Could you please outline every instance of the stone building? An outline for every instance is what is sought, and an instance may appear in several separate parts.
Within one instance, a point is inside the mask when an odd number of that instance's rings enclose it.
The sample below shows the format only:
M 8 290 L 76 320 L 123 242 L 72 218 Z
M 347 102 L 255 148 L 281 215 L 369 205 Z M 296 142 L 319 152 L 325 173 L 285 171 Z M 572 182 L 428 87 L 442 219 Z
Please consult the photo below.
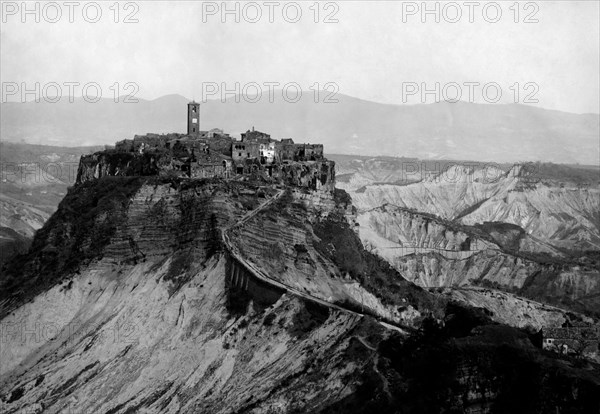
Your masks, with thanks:
M 102 155 L 83 160 L 81 177 L 99 177 L 105 175 L 167 174 L 193 178 L 232 178 L 252 174 L 291 185 L 316 189 L 334 189 L 334 162 L 324 158 L 322 144 L 297 144 L 290 138 L 279 140 L 273 139 L 269 134 L 252 129 L 241 134 L 241 140 L 233 139 L 221 129 L 215 128 L 208 131 L 200 130 L 200 104 L 193 101 L 187 104 L 187 133 L 155 134 L 135 135 L 133 139 L 127 139 L 117 142 L 114 149 L 104 151 Z M 101 174 L 90 169 L 100 167 Z
M 265 142 L 269 142 L 271 139 L 270 135 L 259 131 L 255 131 L 254 127 L 252 127 L 252 130 L 248 130 L 244 133 L 241 133 L 241 140 L 244 141 Z
M 200 133 L 200 104 L 193 101 L 188 103 L 187 118 L 187 135 L 194 136 L 198 136 Z
M 599 360 L 600 342 L 600 327 L 594 326 L 576 326 L 572 327 L 546 328 L 542 330 L 543 340 L 542 345 L 544 349 L 549 350 L 563 354 L 580 356 L 595 360 Z

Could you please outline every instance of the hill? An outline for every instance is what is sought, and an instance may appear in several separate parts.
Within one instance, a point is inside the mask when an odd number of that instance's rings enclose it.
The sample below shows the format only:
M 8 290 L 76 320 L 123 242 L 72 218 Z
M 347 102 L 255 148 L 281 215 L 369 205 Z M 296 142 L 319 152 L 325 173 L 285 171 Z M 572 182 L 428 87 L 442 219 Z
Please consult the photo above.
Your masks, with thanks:
M 233 413 L 377 413 L 468 412 L 596 412 L 600 382 L 594 363 L 542 351 L 539 339 L 523 330 L 492 322 L 483 310 L 460 305 L 411 284 L 381 259 L 365 251 L 345 216 L 352 208 L 344 192 L 313 192 L 294 189 L 261 188 L 265 183 L 247 181 L 161 179 L 145 177 L 105 177 L 73 186 L 53 216 L 36 235 L 29 253 L 11 262 L 0 290 L 0 312 L 6 331 L 0 351 L 0 411 L 5 412 L 81 412 L 124 413 L 128 412 Z M 284 274 L 272 269 L 285 265 Z

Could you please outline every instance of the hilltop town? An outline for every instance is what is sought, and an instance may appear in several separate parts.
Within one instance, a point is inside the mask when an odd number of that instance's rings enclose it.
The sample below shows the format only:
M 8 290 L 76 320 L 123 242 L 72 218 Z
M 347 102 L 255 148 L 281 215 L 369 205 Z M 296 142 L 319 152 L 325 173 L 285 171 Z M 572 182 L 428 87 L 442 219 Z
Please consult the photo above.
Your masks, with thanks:
M 598 392 L 596 303 L 594 284 L 598 271 L 553 255 L 553 246 L 514 224 L 491 222 L 490 216 L 479 216 L 478 225 L 450 220 L 463 212 L 481 214 L 480 206 L 493 201 L 494 211 L 540 211 L 544 232 L 550 227 L 540 203 L 573 218 L 587 217 L 559 207 L 573 205 L 597 212 L 595 193 L 549 189 L 544 183 L 518 191 L 521 174 L 499 174 L 499 181 L 484 180 L 481 170 L 469 169 L 469 179 L 457 182 L 428 179 L 405 185 L 370 185 L 361 190 L 335 189 L 334 163 L 324 158 L 322 146 L 275 139 L 251 128 L 236 139 L 219 130 L 201 131 L 197 105 L 188 105 L 188 129 L 185 134 L 149 134 L 118 142 L 115 146 L 81 158 L 77 185 L 68 189 L 57 210 L 36 234 L 27 252 L 10 260 L 0 281 L 0 314 L 10 346 L 0 347 L 0 412 L 63 412 L 68 401 L 73 412 L 345 412 L 443 412 L 493 412 L 498 406 L 510 412 L 529 412 L 520 405 L 511 405 L 515 395 L 524 395 L 540 407 L 535 412 L 597 412 Z M 438 404 L 406 406 L 411 399 Z M 366 395 L 366 403 L 346 398 Z M 340 186 L 351 184 L 340 172 Z M 410 242 L 414 251 L 401 249 Z M 557 294 L 557 285 L 569 295 Z M 561 307 L 545 305 L 550 300 Z
M 295 143 L 292 138 L 273 139 L 269 134 L 252 129 L 242 133 L 240 141 L 235 139 L 220 129 L 200 130 L 200 103 L 190 102 L 187 109 L 187 133 L 153 134 L 139 135 L 117 142 L 115 146 L 94 154 L 82 157 L 77 178 L 78 183 L 103 176 L 158 175 L 167 175 L 184 178 L 216 178 L 231 179 L 253 177 L 310 189 L 332 191 L 335 186 L 334 162 L 325 158 L 322 144 Z

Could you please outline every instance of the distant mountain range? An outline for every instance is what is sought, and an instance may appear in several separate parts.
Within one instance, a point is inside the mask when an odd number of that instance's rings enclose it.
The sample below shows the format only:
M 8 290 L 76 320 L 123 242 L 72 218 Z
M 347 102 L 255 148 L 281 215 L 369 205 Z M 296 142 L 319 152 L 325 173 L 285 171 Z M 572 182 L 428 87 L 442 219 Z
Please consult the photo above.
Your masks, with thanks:
M 324 143 L 326 153 L 400 156 L 433 159 L 455 159 L 506 162 L 537 160 L 565 163 L 599 164 L 600 114 L 573 114 L 517 104 L 477 104 L 461 102 L 412 105 L 393 105 L 376 103 L 338 94 L 336 103 L 314 103 L 313 92 L 308 92 L 296 103 L 285 102 L 278 93 L 272 104 L 266 95 L 256 104 L 232 97 L 226 101 L 210 100 L 201 105 L 201 129 L 221 128 L 235 137 L 252 127 L 271 134 L 274 138 L 292 137 L 296 142 Z M 65 98 L 58 102 L 1 103 L 0 140 L 52 145 L 87 145 L 110 144 L 135 134 L 177 132 L 186 132 L 186 105 L 190 99 L 179 95 L 168 95 L 151 101 L 140 99 L 138 103 L 115 103 L 109 98 L 92 104 L 77 98 L 72 104 Z

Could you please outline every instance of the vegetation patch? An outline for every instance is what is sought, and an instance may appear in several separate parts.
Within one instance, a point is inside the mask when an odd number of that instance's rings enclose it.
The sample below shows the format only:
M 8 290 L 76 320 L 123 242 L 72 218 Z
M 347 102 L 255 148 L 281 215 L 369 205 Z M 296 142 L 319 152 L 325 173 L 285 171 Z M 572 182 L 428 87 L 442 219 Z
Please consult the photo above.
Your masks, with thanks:
M 329 316 L 329 308 L 319 304 L 308 301 L 303 301 L 303 306 L 300 311 L 294 314 L 292 321 L 292 325 L 288 328 L 288 333 L 295 338 L 300 338 L 308 335 L 309 332 L 325 323 Z
M 226 307 L 230 315 L 235 316 L 241 316 L 245 314 L 248 308 L 249 303 L 252 301 L 252 297 L 248 291 L 235 287 L 228 287 L 226 291 L 227 299 L 226 303 Z
M 365 289 L 379 298 L 384 304 L 397 305 L 406 301 L 418 310 L 440 314 L 439 299 L 430 293 L 406 280 L 383 259 L 365 250 L 359 238 L 343 218 L 332 215 L 317 223 L 312 227 L 319 240 L 315 239 L 313 245 L 317 252 L 332 261 L 340 270 L 342 274 L 348 273 L 352 278 L 360 282 Z
M 169 289 L 169 296 L 173 295 L 183 285 L 193 278 L 194 274 L 193 268 L 195 256 L 193 251 L 187 250 L 179 250 L 173 254 L 173 258 L 169 266 L 167 273 L 164 278 L 165 281 L 169 281 L 172 283 Z
M 276 318 L 278 316 L 274 313 L 268 313 L 270 314 L 266 315 L 263 321 L 263 325 L 266 326 L 271 326 Z

